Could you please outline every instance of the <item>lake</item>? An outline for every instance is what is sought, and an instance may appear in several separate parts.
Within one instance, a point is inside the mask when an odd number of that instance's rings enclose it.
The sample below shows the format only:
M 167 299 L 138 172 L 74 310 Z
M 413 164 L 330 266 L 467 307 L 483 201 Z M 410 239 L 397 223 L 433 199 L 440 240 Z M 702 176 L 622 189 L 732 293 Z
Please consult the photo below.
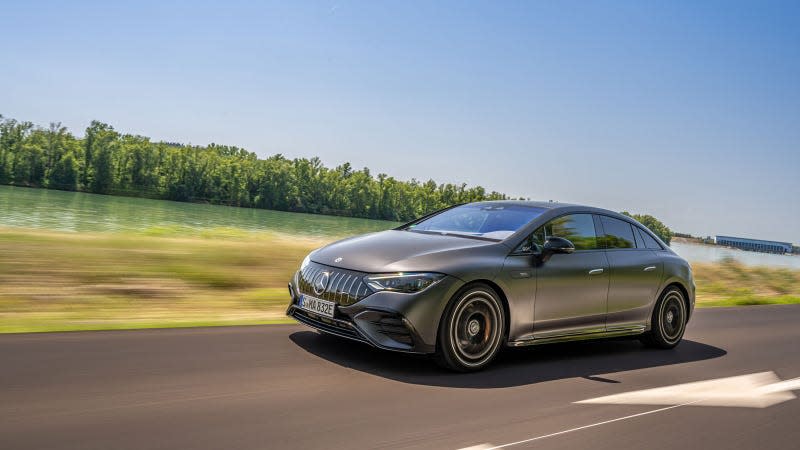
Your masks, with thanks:
M 138 231 L 160 227 L 186 227 L 200 229 L 227 227 L 253 231 L 268 231 L 312 237 L 331 238 L 383 230 L 398 226 L 396 222 L 265 210 L 114 196 L 6 186 L 0 186 L 0 226 L 47 229 L 61 231 L 92 232 Z
M 731 258 L 745 265 L 752 266 L 764 266 L 800 269 L 800 256 L 786 255 L 752 252 L 742 250 L 710 245 L 697 244 L 681 242 L 673 242 L 670 247 L 677 253 L 690 262 L 717 262 L 724 259 Z
M 40 189 L 0 186 L 0 226 L 49 229 L 53 230 L 79 232 L 139 231 L 159 227 L 185 227 L 199 229 L 227 227 L 253 231 L 268 231 L 319 238 L 333 238 L 388 229 L 398 225 L 394 222 L 221 206 L 91 194 Z M 674 242 L 671 248 L 691 262 L 715 262 L 725 258 L 732 258 L 746 265 L 800 268 L 800 257 L 757 253 L 706 245 Z

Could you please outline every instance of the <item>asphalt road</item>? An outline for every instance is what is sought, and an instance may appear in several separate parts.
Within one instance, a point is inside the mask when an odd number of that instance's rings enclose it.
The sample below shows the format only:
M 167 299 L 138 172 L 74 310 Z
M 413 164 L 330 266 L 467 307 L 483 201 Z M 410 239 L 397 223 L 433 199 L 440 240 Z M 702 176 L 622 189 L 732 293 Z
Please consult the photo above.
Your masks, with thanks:
M 646 448 L 665 449 L 720 448 L 731 449 L 800 448 L 800 398 L 763 408 L 728 407 L 577 404 L 573 402 L 624 392 L 772 370 L 782 379 L 800 378 L 800 307 L 794 305 L 698 310 L 681 345 L 672 351 L 647 350 L 636 341 L 613 341 L 547 346 L 506 351 L 488 371 L 466 375 L 444 372 L 427 359 L 377 351 L 363 345 L 317 334 L 299 325 L 112 332 L 88 332 L 0 336 L 0 449 L 129 449 L 404 448 L 460 448 L 484 444 L 501 445 L 541 437 L 508 448 Z

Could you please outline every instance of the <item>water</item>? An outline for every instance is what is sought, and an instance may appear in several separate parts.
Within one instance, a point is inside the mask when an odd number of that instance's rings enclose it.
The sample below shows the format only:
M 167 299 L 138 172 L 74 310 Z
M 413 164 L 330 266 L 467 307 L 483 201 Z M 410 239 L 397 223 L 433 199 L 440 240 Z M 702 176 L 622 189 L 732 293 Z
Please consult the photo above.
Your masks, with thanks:
M 398 225 L 393 222 L 265 210 L 123 197 L 6 186 L 0 185 L 0 226 L 47 229 L 61 231 L 90 232 L 138 231 L 161 227 L 186 227 L 194 229 L 225 228 L 235 228 L 251 231 L 269 231 L 311 237 L 330 238 L 384 230 Z
M 780 267 L 800 269 L 800 256 L 771 254 L 765 253 L 750 252 L 741 250 L 715 246 L 680 242 L 673 242 L 670 247 L 677 253 L 690 262 L 709 263 L 717 262 L 727 258 L 731 258 L 745 265 L 752 266 L 763 266 Z
M 165 201 L 4 186 L 0 186 L 0 226 L 6 226 L 80 232 L 137 231 L 160 227 L 184 227 L 199 229 L 226 227 L 242 229 L 249 231 L 270 231 L 312 237 L 331 238 L 384 230 L 397 225 L 393 222 L 220 206 Z M 800 257 L 757 253 L 706 245 L 673 242 L 672 249 L 691 262 L 716 262 L 725 258 L 732 258 L 746 265 L 800 268 Z

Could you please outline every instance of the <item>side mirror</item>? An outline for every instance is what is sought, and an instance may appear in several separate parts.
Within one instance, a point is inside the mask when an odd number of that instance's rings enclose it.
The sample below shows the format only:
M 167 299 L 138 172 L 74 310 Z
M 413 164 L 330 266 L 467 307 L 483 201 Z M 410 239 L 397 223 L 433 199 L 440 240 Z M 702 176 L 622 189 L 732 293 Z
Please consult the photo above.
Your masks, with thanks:
M 572 242 L 564 238 L 558 237 L 551 237 L 544 243 L 542 252 L 543 256 L 549 257 L 550 255 L 560 253 L 565 254 L 569 254 L 575 252 L 575 247 Z

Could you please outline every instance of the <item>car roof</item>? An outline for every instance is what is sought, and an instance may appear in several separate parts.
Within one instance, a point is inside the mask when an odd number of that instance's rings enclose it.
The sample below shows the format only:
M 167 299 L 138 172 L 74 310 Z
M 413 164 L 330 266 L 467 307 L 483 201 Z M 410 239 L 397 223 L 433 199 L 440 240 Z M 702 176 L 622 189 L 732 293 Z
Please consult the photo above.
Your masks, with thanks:
M 474 204 L 509 205 L 533 207 L 547 209 L 582 209 L 602 211 L 608 211 L 603 209 L 585 205 L 566 203 L 551 201 L 512 200 L 492 200 L 490 201 L 486 201 L 474 202 Z
M 548 216 L 552 217 L 553 214 L 575 212 L 582 212 L 600 214 L 606 215 L 622 219 L 631 222 L 639 223 L 633 218 L 614 211 L 601 208 L 578 204 L 564 203 L 552 201 L 509 200 L 494 200 L 490 201 L 483 201 L 471 203 L 472 204 L 510 205 L 540 208 L 548 210 Z
M 614 217 L 632 223 L 637 224 L 640 229 L 647 230 L 648 234 L 657 239 L 666 248 L 670 248 L 650 230 L 632 217 L 613 211 L 601 208 L 577 204 L 563 203 L 551 201 L 509 200 L 493 200 L 469 203 L 472 204 L 513 205 L 540 208 L 548 210 L 544 215 L 548 221 L 551 217 L 560 215 L 562 213 L 588 213 L 599 214 Z

